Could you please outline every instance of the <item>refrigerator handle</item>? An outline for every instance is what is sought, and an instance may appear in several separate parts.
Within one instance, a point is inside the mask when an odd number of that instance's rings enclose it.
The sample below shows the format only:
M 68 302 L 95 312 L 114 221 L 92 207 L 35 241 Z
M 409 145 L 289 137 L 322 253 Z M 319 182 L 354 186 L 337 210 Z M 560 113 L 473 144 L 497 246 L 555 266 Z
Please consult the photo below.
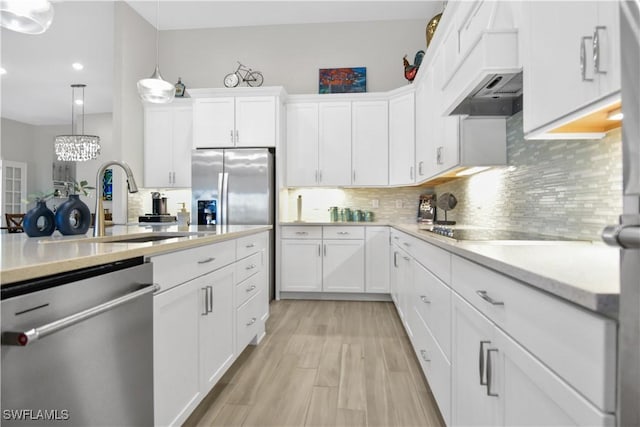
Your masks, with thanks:
M 223 173 L 222 186 L 222 190 L 221 197 L 223 201 L 222 202 L 223 221 L 222 225 L 229 225 L 228 216 L 228 192 L 229 176 L 228 172 Z
M 224 173 L 218 173 L 218 202 L 216 214 L 216 225 L 224 225 L 224 220 L 223 215 L 224 217 L 223 206 L 225 205 L 224 200 L 223 185 L 224 177 Z

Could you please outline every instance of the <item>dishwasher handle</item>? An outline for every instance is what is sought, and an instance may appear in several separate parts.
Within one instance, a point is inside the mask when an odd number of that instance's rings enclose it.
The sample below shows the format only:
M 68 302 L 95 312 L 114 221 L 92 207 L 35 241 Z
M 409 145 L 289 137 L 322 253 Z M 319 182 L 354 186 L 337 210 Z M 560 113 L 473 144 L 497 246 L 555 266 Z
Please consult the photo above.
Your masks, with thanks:
M 151 293 L 160 288 L 157 285 L 149 284 L 140 289 L 98 305 L 70 315 L 66 317 L 26 331 L 16 332 L 8 331 L 2 333 L 1 344 L 11 346 L 25 346 L 32 342 L 40 339 L 93 317 L 115 308 L 147 294 Z

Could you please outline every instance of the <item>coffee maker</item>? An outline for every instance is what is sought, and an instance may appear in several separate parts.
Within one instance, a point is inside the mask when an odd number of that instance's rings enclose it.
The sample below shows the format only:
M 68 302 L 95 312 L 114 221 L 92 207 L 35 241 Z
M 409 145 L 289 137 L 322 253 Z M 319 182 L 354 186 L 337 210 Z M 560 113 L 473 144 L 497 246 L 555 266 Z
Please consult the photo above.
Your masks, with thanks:
M 161 192 L 151 192 L 152 202 L 152 213 L 143 215 L 139 217 L 139 222 L 173 222 L 177 221 L 176 216 L 169 215 L 167 212 L 167 198 L 162 196 Z

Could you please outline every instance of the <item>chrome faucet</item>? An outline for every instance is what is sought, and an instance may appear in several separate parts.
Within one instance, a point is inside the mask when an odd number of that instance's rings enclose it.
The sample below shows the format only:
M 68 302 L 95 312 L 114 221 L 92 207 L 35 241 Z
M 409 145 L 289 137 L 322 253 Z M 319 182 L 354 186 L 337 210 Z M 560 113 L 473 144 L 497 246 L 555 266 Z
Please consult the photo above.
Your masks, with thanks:
M 127 163 L 123 161 L 108 161 L 99 167 L 96 177 L 96 199 L 95 216 L 93 237 L 105 236 L 105 225 L 103 205 L 102 201 L 103 195 L 103 186 L 102 179 L 107 168 L 116 165 L 122 167 L 126 174 L 127 178 L 128 189 L 130 193 L 134 193 L 138 192 L 138 188 L 134 178 L 133 172 Z

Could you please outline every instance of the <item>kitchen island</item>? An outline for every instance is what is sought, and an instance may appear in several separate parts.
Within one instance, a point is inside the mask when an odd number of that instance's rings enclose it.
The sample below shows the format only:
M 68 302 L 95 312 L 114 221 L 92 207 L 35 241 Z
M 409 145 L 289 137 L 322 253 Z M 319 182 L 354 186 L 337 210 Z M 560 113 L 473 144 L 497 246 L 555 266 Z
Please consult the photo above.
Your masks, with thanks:
M 12 283 L 131 258 L 143 256 L 150 256 L 247 236 L 272 229 L 271 225 L 192 226 L 178 229 L 177 225 L 136 225 L 111 226 L 104 237 L 94 238 L 87 235 L 63 236 L 56 232 L 52 236 L 31 238 L 24 234 L 5 234 L 0 237 L 0 284 L 4 286 Z M 143 242 L 115 242 L 114 238 L 123 237 L 140 238 L 163 233 L 174 233 L 183 235 L 160 240 Z

